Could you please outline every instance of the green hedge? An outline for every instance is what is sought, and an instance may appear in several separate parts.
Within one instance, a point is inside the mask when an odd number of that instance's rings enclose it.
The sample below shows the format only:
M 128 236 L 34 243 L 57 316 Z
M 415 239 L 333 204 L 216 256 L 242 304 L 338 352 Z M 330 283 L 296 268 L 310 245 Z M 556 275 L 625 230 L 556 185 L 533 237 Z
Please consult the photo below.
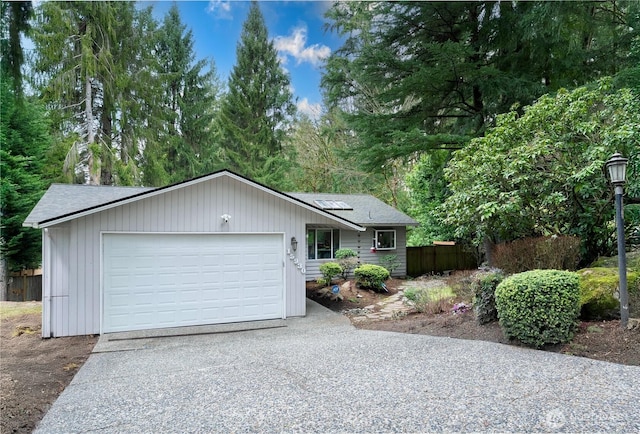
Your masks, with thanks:
M 341 275 L 343 271 L 342 267 L 338 263 L 332 262 L 328 262 L 320 265 L 319 269 L 323 276 L 322 280 L 325 285 L 330 285 L 332 280 L 336 276 Z
M 527 272 L 516 274 L 505 279 L 498 286 L 495 293 L 496 305 L 500 325 L 506 337 L 510 339 L 516 339 L 524 344 L 538 348 L 548 344 L 564 343 L 570 341 L 573 336 L 580 309 L 580 292 L 578 275 L 572 272 L 553 270 L 533 270 Z
M 356 278 L 356 283 L 363 287 L 378 290 L 382 289 L 382 285 L 390 276 L 389 271 L 383 267 L 371 264 L 364 264 L 354 270 L 354 274 Z

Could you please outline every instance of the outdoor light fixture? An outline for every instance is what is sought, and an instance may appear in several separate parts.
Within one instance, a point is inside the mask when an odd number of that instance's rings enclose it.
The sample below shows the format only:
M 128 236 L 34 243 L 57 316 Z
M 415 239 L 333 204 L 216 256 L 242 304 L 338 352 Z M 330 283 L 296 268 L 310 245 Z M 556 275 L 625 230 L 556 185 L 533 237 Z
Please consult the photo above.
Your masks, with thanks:
M 232 217 L 228 214 L 223 214 L 221 217 L 221 218 L 223 222 L 224 223 L 228 223 L 231 218 Z
M 623 188 L 626 181 L 626 168 L 628 160 L 619 153 L 614 153 L 606 163 L 611 183 L 614 187 L 616 214 L 617 237 L 618 255 L 619 281 L 619 295 L 621 319 L 621 326 L 626 327 L 628 322 L 629 314 L 626 268 L 626 257 L 624 231 L 623 204 Z
M 626 168 L 628 159 L 624 158 L 620 153 L 614 153 L 606 163 L 611 183 L 616 187 L 623 187 L 626 181 Z
M 297 250 L 298 242 L 295 237 L 292 237 L 291 240 L 291 246 L 294 252 L 295 251 Z

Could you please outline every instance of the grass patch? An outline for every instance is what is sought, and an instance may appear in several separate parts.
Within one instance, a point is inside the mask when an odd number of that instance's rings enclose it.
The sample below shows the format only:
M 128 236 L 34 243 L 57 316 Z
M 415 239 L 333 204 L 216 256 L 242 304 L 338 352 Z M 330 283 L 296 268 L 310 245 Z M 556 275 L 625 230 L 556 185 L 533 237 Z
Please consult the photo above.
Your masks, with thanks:
M 599 326 L 595 325 L 592 325 L 587 328 L 587 332 L 590 333 L 603 333 L 604 331 L 604 329 Z
M 418 312 L 424 312 L 434 314 L 448 311 L 451 303 L 456 296 L 452 289 L 448 286 L 438 286 L 440 287 L 428 288 L 410 288 L 405 290 L 404 294 L 407 299 L 411 301 Z
M 0 320 L 2 320 L 13 317 L 28 314 L 42 314 L 42 307 L 41 303 L 23 302 L 25 303 L 6 303 L 2 302 L 0 305 Z

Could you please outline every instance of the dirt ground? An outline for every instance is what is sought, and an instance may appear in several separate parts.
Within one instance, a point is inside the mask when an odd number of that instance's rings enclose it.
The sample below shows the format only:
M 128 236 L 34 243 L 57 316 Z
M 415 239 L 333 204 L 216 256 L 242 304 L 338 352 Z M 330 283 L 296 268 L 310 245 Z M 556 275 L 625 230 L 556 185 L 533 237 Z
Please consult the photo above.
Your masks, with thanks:
M 41 302 L 0 302 L 1 315 L 0 320 L 0 433 L 30 433 L 62 391 L 69 383 L 79 368 L 87 359 L 97 341 L 97 337 L 89 336 L 48 339 L 41 339 Z
M 545 347 L 543 350 L 607 361 L 620 364 L 640 366 L 640 327 L 631 330 L 621 329 L 619 320 L 580 322 L 576 334 L 570 343 Z M 363 329 L 380 330 L 475 340 L 481 340 L 514 345 L 519 345 L 505 338 L 497 322 L 480 326 L 475 320 L 473 312 L 470 310 L 461 314 L 454 314 L 449 311 L 438 314 L 413 313 L 396 319 L 365 321 L 352 321 L 355 326 Z M 306 296 L 333 310 L 339 312 L 362 308 L 376 303 L 392 294 L 397 293 L 399 286 L 403 284 L 403 280 L 393 279 L 387 282 L 389 293 L 380 294 L 372 291 L 354 288 L 350 291 L 344 291 L 345 295 L 344 300 L 339 301 L 317 296 L 318 285 L 313 282 L 308 283 Z

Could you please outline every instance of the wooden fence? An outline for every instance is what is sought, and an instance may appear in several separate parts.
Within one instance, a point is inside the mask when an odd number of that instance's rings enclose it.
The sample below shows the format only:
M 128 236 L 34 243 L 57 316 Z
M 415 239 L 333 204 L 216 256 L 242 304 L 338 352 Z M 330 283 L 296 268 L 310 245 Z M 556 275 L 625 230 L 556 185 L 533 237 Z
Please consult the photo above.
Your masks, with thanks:
M 407 247 L 407 274 L 413 277 L 433 273 L 440 273 L 451 270 L 458 270 L 475 269 L 478 265 L 477 260 L 474 254 L 466 250 L 460 245 L 436 245 L 434 246 L 412 247 Z
M 22 272 L 16 273 L 11 273 L 7 287 L 7 301 L 42 301 L 42 270 L 23 270 Z

